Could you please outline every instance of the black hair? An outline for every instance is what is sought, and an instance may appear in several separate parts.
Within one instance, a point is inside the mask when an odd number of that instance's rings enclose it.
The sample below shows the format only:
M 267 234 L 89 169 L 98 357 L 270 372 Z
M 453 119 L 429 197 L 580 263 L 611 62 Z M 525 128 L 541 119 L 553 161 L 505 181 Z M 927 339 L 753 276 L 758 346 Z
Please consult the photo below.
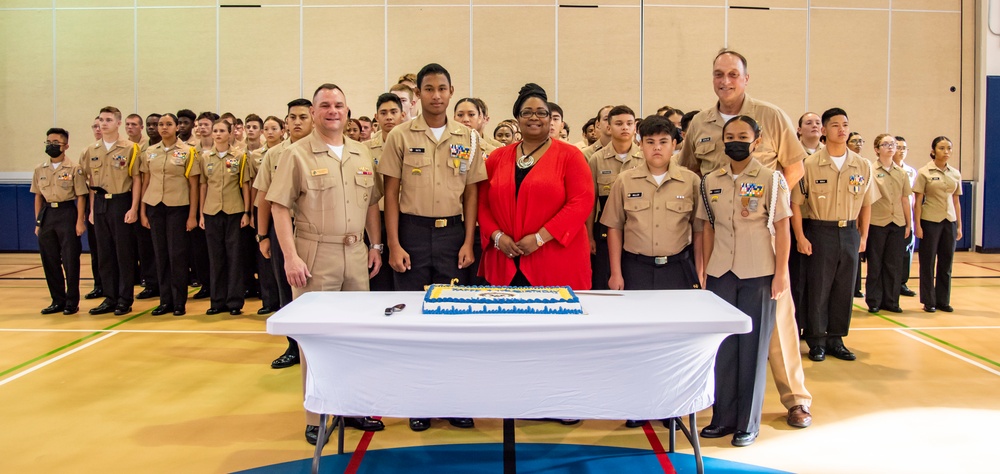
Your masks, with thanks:
M 596 125 L 596 121 L 595 118 L 590 118 L 584 125 L 582 128 L 582 133 L 586 134 L 588 128 Z
M 442 66 L 436 63 L 430 63 L 421 68 L 416 77 L 416 84 L 418 89 L 422 88 L 422 82 L 425 76 L 435 74 L 443 74 L 446 78 L 450 86 L 451 84 L 451 77 L 449 72 Z
M 687 130 L 690 124 L 693 119 L 699 112 L 698 110 L 693 110 L 695 111 L 690 111 L 684 114 L 680 122 L 682 130 Z
M 197 120 L 197 116 L 192 110 L 188 109 L 181 109 L 176 113 L 176 117 L 181 118 L 187 118 L 193 122 Z
M 158 118 L 162 117 L 162 114 L 156 113 L 150 113 L 146 118 L 147 122 L 149 119 L 150 118 L 154 117 Z M 176 119 L 175 120 L 176 122 Z
M 671 121 L 664 116 L 653 114 L 641 120 L 638 127 L 638 132 L 640 136 L 644 138 L 662 134 L 666 134 L 679 143 L 680 138 L 680 134 L 678 130 Z
M 67 142 L 69 139 L 69 132 L 62 128 L 58 128 L 54 127 L 47 130 L 46 135 L 47 136 L 52 134 L 56 134 L 62 136 Z
M 744 115 L 738 115 L 727 121 L 723 128 L 723 135 L 727 127 L 731 124 L 737 121 L 741 121 L 749 125 L 752 130 L 754 134 L 754 139 L 760 138 L 761 130 L 759 124 L 752 118 L 748 116 Z
M 174 121 L 175 125 L 179 123 L 179 120 L 177 116 L 171 113 L 165 113 L 161 115 L 157 114 L 161 120 L 164 117 L 168 117 L 172 119 Z
M 902 136 L 894 136 L 895 140 L 900 141 L 906 141 L 906 139 Z
M 287 105 L 288 111 L 293 107 L 311 107 L 313 103 L 309 100 L 304 98 L 301 98 L 290 101 Z
M 463 103 L 469 103 L 473 105 L 481 116 L 486 115 L 482 107 L 481 101 L 475 98 L 465 97 L 456 102 L 455 107 L 454 105 L 453 111 L 457 111 L 457 107 Z
M 207 119 L 214 123 L 215 121 L 220 119 L 219 115 L 214 113 L 215 112 L 208 111 L 198 114 L 196 121 L 199 121 L 203 119 Z
M 939 136 L 934 138 L 932 142 L 932 146 L 930 156 L 932 160 L 936 157 L 936 146 L 942 141 L 948 141 L 950 145 L 954 143 L 947 137 L 945 136 Z
M 402 112 L 402 106 L 400 98 L 397 95 L 390 92 L 388 92 L 379 95 L 376 102 L 376 111 L 385 103 L 390 102 L 394 103 Z
M 630 107 L 623 105 L 619 105 L 612 108 L 608 115 L 609 122 L 612 117 L 620 115 L 630 115 L 635 119 L 635 113 Z
M 562 119 L 563 116 L 564 118 L 564 112 L 563 110 L 557 103 L 553 102 L 547 102 L 551 115 L 552 114 L 558 113 Z
M 518 96 L 513 105 L 513 116 L 518 118 L 521 107 L 528 98 L 535 97 L 546 103 L 546 108 L 549 108 L 546 91 L 542 87 L 534 83 L 528 83 L 521 87 L 519 91 Z
M 825 127 L 829 120 L 836 116 L 842 115 L 848 117 L 847 113 L 843 109 L 835 107 L 827 110 L 823 113 L 821 117 L 821 121 L 824 127 Z

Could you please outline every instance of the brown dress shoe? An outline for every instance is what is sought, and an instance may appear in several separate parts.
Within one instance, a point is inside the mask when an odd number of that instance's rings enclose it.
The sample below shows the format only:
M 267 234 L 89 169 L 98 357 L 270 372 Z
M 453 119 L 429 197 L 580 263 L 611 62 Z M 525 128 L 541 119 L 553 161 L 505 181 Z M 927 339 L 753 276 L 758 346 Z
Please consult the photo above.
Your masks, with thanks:
M 787 422 L 789 426 L 800 428 L 805 428 L 811 425 L 812 418 L 808 407 L 801 405 L 796 405 L 789 409 L 788 412 Z

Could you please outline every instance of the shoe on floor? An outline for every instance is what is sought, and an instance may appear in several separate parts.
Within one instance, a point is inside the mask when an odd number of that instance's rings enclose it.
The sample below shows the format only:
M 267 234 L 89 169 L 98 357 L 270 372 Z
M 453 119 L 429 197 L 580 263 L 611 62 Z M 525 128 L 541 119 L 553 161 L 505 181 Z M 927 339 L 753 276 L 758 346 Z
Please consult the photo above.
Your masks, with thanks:
M 319 426 L 315 425 L 307 425 L 305 431 L 305 437 L 308 443 L 312 445 L 316 445 L 318 441 L 319 433 Z M 325 438 L 323 442 L 324 446 L 328 441 L 332 430 L 328 429 L 325 434 Z
M 200 299 L 209 298 L 210 296 L 210 292 L 206 289 L 203 287 L 191 297 L 193 298 L 191 299 Z
M 735 432 L 735 428 L 731 427 L 726 427 L 718 425 L 710 424 L 703 428 L 700 433 L 701 437 L 708 438 L 717 438 L 722 437 Z
M 904 284 L 901 288 L 900 295 L 908 297 L 912 297 L 916 296 L 916 292 L 910 289 L 905 285 Z
M 95 288 L 84 296 L 85 299 L 93 299 L 100 298 L 104 296 L 103 291 L 102 289 Z
M 626 420 L 625 423 L 625 427 L 630 428 L 638 428 L 643 426 L 646 422 L 646 420 Z
M 839 345 L 831 348 L 827 351 L 831 356 L 841 360 L 848 361 L 852 361 L 856 360 L 856 355 L 848 349 L 843 345 Z
M 937 309 L 938 309 L 945 312 L 950 312 L 948 313 L 954 312 L 954 308 L 952 306 L 948 305 L 942 305 L 937 307 Z
M 159 296 L 159 292 L 150 288 L 144 288 L 136 297 L 136 299 L 147 299 Z
M 809 359 L 815 362 L 820 362 L 825 360 L 826 350 L 825 346 L 817 346 L 810 349 L 809 354 Z
M 736 432 L 732 440 L 732 446 L 743 447 L 748 446 L 754 443 L 754 442 L 758 436 L 758 432 L 744 432 L 740 431 Z
M 89 310 L 90 315 L 98 315 L 103 314 L 110 313 L 115 311 L 115 306 L 110 300 L 106 300 L 99 305 Z
M 451 425 L 456 427 L 465 429 L 474 428 L 474 420 L 471 418 L 447 418 L 447 420 Z
M 53 314 L 58 312 L 62 312 L 65 308 L 65 305 L 53 304 L 43 309 L 39 312 L 44 315 Z
M 788 410 L 787 424 L 793 427 L 800 428 L 805 428 L 811 425 L 812 418 L 808 407 L 801 405 L 796 405 Z
M 415 432 L 419 432 L 427 430 L 430 426 L 430 418 L 410 418 L 409 422 L 409 426 L 411 430 Z
M 368 432 L 374 432 L 384 430 L 384 425 L 382 421 L 374 419 L 370 417 L 344 417 L 344 426 Z
M 930 313 L 933 313 L 937 311 L 937 309 L 933 306 L 925 304 L 924 306 L 923 304 L 923 311 Z
M 285 353 L 280 356 L 271 362 L 271 367 L 274 369 L 279 369 L 284 368 L 291 367 L 300 363 L 299 355 L 296 352 L 295 354 Z
M 114 314 L 117 316 L 121 316 L 129 313 L 132 311 L 132 307 L 128 305 L 121 305 L 121 304 L 116 307 Z
M 160 316 L 168 313 L 172 313 L 174 310 L 172 305 L 159 305 L 151 311 L 151 316 Z
M 70 315 L 75 314 L 79 311 L 79 307 L 78 305 L 74 305 L 72 306 L 66 306 L 63 311 L 64 316 L 65 315 Z

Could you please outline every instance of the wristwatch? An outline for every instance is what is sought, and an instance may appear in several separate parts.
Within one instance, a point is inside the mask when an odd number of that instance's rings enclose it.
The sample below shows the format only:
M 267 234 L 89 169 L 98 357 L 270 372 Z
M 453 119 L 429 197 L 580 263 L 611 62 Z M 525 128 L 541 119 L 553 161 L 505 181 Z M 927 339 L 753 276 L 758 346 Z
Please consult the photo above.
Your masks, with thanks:
M 264 235 L 256 234 L 255 237 L 257 243 L 259 243 L 269 238 L 269 235 Z
M 370 248 L 379 252 L 380 254 L 383 253 L 384 248 L 384 244 L 380 243 L 378 244 L 372 244 Z

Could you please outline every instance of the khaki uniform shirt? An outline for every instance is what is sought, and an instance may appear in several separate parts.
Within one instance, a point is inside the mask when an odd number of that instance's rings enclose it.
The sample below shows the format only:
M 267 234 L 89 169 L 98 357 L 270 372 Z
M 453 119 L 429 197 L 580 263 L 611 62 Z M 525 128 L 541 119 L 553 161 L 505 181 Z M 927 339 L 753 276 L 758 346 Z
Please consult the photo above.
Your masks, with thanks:
M 141 201 L 149 205 L 156 205 L 162 203 L 168 206 L 186 206 L 190 204 L 190 184 L 188 178 L 200 174 L 201 167 L 197 165 L 198 155 L 194 148 L 178 140 L 169 150 L 161 142 L 148 148 L 141 156 L 140 163 L 140 171 L 149 176 L 149 183 Z
M 126 139 L 121 138 L 108 150 L 103 141 L 99 141 L 85 149 L 81 156 L 80 166 L 84 174 L 90 181 L 91 187 L 103 189 L 106 193 L 115 194 L 122 194 L 132 190 L 132 178 L 139 175 L 139 165 L 137 161 L 139 153 L 139 146 Z
M 899 166 L 891 162 L 889 168 L 885 168 L 877 160 L 874 164 L 874 181 L 882 197 L 872 204 L 870 224 L 883 227 L 891 223 L 903 227 L 906 223 L 906 213 L 912 212 L 909 207 L 903 208 L 902 198 L 912 195 L 912 189 L 905 171 Z
M 247 162 L 251 183 L 255 178 L 263 161 L 264 156 L 268 149 L 266 144 L 252 151 L 247 151 Z
M 249 182 L 249 174 L 247 168 L 247 155 L 240 150 L 235 150 L 231 147 L 224 157 L 220 157 L 218 153 L 214 148 L 202 152 L 200 163 L 200 184 L 207 184 L 207 190 L 203 210 L 205 215 L 215 215 L 221 212 L 228 214 L 243 214 L 245 210 L 241 185 Z
M 449 119 L 439 142 L 437 141 L 422 115 L 414 119 L 393 128 L 386 138 L 378 168 L 383 175 L 401 179 L 399 208 L 401 213 L 434 218 L 457 216 L 463 213 L 463 194 L 467 186 L 487 179 L 485 164 L 481 157 L 480 147 L 471 130 L 460 123 Z
M 288 147 L 283 153 L 266 196 L 267 200 L 285 207 L 297 209 L 295 224 L 296 236 L 305 233 L 304 239 L 316 241 L 321 237 L 336 240 L 348 235 L 364 233 L 368 207 L 378 202 L 381 196 L 375 187 L 374 164 L 367 147 L 345 137 L 342 158 L 338 160 L 315 130 L 311 135 L 302 139 Z
M 600 222 L 609 228 L 623 230 L 625 251 L 636 254 L 653 257 L 674 255 L 685 249 L 692 241 L 692 227 L 695 222 L 695 209 L 700 206 L 699 188 L 701 179 L 688 169 L 670 165 L 662 183 L 658 185 L 645 165 L 622 172 L 613 184 Z M 702 231 L 699 224 L 693 231 Z
M 746 115 L 755 119 L 761 128 L 761 142 L 752 156 L 765 166 L 778 171 L 802 161 L 807 155 L 797 136 L 792 121 L 780 108 L 767 102 L 756 100 L 746 95 L 740 111 L 738 115 Z M 718 105 L 704 110 L 695 115 L 690 123 L 681 148 L 681 162 L 690 168 L 698 166 L 703 176 L 729 162 L 722 138 L 722 129 L 726 122 L 719 112 Z
M 146 151 L 149 147 L 149 141 L 150 141 L 148 137 L 146 137 L 142 139 L 137 143 L 139 147 L 140 153 L 142 153 Z
M 377 189 L 380 195 L 384 196 L 384 180 L 378 166 L 383 151 L 384 141 L 381 132 L 373 134 L 372 138 L 362 143 L 367 146 L 372 157 L 374 165 Z M 384 199 L 379 199 L 379 205 L 380 211 L 384 211 Z
M 73 200 L 79 196 L 87 195 L 89 191 L 81 168 L 70 160 L 64 159 L 58 167 L 54 169 L 51 162 L 47 160 L 35 168 L 30 188 L 30 192 L 34 194 L 41 194 L 46 203 L 60 203 Z
M 608 197 L 612 186 L 620 173 L 631 169 L 641 167 L 645 162 L 642 152 L 638 145 L 633 143 L 627 153 L 626 161 L 622 162 L 618 157 L 613 145 L 609 145 L 601 149 L 592 155 L 589 161 L 591 171 L 595 184 L 595 196 Z
M 597 140 L 591 145 L 583 149 L 582 151 L 585 157 L 589 162 L 591 158 L 596 152 L 609 145 L 611 142 L 609 139 L 608 145 L 602 144 L 600 140 Z
M 863 206 L 869 206 L 879 199 L 878 188 L 871 183 L 874 175 L 870 162 L 849 150 L 842 167 L 838 172 L 826 148 L 808 157 L 804 164 L 805 173 L 799 184 L 792 189 L 792 202 L 801 206 L 807 205 L 812 219 L 827 221 L 845 221 L 856 220 Z
M 942 171 L 931 161 L 919 170 L 913 188 L 913 192 L 923 194 L 924 198 L 921 209 L 921 220 L 926 220 L 932 222 L 941 222 L 945 220 L 955 222 L 957 218 L 952 196 L 962 195 L 960 171 L 947 164 L 946 170 Z
M 707 275 L 720 277 L 730 270 L 739 278 L 747 279 L 773 275 L 775 270 L 775 255 L 771 233 L 767 226 L 772 200 L 774 198 L 773 223 L 791 217 L 788 185 L 779 171 L 778 187 L 774 187 L 774 171 L 752 158 L 743 171 L 734 181 L 730 163 L 704 177 L 705 196 L 708 200 L 707 208 L 703 206 L 698 209 L 697 218 L 709 221 L 707 210 L 711 210 L 715 221 L 713 250 L 706 268 Z

